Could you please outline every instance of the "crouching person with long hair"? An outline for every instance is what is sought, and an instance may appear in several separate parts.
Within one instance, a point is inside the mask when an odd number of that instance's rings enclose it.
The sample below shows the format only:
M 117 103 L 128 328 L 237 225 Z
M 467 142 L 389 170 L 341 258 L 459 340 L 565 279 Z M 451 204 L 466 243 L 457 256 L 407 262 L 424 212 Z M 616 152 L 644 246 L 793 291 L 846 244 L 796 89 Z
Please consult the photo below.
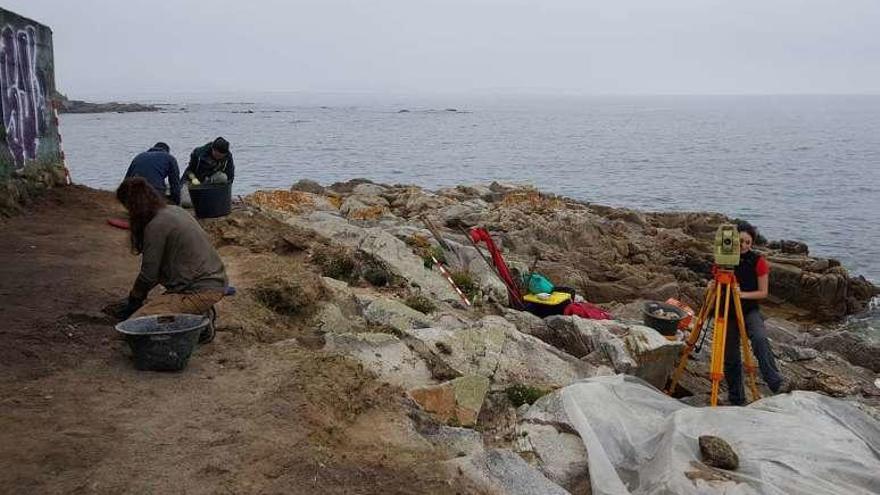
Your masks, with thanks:
M 118 315 L 123 319 L 148 315 L 181 313 L 192 314 L 208 314 L 216 303 L 223 298 L 227 285 L 227 278 L 224 265 L 204 230 L 188 212 L 177 206 L 168 205 L 143 178 L 136 177 L 125 180 L 116 191 L 117 198 L 128 211 L 129 215 L 131 249 L 134 253 L 142 256 L 140 271 L 131 290 L 124 308 Z M 160 283 L 166 291 L 147 300 L 149 292 Z M 213 324 L 201 337 L 200 341 L 205 342 L 213 339 Z

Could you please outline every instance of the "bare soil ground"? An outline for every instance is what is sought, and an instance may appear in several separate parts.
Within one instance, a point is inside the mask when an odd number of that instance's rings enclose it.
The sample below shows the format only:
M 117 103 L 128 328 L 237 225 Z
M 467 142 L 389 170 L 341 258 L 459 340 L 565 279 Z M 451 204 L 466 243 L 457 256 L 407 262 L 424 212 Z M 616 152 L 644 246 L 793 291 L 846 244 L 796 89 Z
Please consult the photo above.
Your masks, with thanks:
M 306 270 L 295 252 L 287 256 L 249 247 L 247 242 L 230 242 L 220 251 L 239 294 L 220 303 L 220 326 L 215 342 L 198 349 L 183 373 L 139 372 L 131 365 L 126 344 L 113 331 L 113 321 L 99 310 L 126 295 L 138 268 L 138 258 L 128 252 L 127 232 L 106 225 L 106 218 L 123 213 L 110 193 L 77 187 L 52 190 L 21 215 L 0 222 L 0 493 L 471 493 L 472 489 L 447 480 L 434 450 L 412 429 L 402 391 L 378 382 L 354 362 L 321 352 L 314 334 L 303 321 L 273 313 L 251 297 L 250 285 L 264 273 L 297 273 Z

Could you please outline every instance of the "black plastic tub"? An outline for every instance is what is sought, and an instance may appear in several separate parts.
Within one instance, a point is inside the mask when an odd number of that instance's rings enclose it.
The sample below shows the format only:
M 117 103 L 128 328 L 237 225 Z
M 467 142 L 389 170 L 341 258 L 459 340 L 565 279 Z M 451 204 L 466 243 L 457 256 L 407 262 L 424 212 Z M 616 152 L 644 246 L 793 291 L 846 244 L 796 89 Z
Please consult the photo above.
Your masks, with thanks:
M 184 314 L 145 316 L 124 321 L 116 325 L 116 330 L 123 334 L 133 353 L 135 368 L 142 370 L 165 371 L 179 371 L 185 368 L 202 331 L 211 323 L 208 316 Z
M 231 210 L 231 184 L 227 183 L 221 184 L 204 184 L 196 186 L 191 185 L 188 187 L 190 198 L 197 218 L 212 218 L 225 216 L 229 214 Z
M 656 330 L 661 334 L 668 337 L 675 336 L 678 328 L 679 322 L 686 316 L 684 311 L 677 307 L 666 303 L 649 301 L 644 304 L 643 309 L 643 320 L 645 325 Z M 676 316 L 672 318 L 665 318 L 654 315 L 659 309 L 668 314 L 672 313 Z

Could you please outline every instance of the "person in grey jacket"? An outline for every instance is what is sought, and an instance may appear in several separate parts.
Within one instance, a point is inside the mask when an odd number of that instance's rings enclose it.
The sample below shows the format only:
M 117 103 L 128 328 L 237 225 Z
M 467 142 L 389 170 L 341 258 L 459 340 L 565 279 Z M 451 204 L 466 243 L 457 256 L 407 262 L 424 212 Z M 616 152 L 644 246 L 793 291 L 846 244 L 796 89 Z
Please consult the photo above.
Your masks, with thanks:
M 131 251 L 141 255 L 141 268 L 130 292 L 124 309 L 118 315 L 123 319 L 147 315 L 177 313 L 206 314 L 225 294 L 228 283 L 225 267 L 207 235 L 191 214 L 179 207 L 166 204 L 145 179 L 139 177 L 126 179 L 116 191 L 117 198 L 129 212 Z M 148 299 L 149 292 L 158 284 L 166 288 L 164 293 Z

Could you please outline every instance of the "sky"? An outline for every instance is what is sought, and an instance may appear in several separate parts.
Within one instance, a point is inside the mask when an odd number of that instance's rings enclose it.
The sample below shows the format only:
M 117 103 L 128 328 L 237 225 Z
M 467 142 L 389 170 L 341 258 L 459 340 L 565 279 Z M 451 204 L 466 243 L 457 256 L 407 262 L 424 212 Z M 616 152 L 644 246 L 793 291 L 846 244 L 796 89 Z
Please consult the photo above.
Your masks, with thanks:
M 874 0 L 615 0 L 240 0 L 4 0 L 3 7 L 53 28 L 57 83 L 60 89 L 75 99 L 187 93 L 254 92 L 478 93 L 664 94 L 880 94 L 880 1 Z

